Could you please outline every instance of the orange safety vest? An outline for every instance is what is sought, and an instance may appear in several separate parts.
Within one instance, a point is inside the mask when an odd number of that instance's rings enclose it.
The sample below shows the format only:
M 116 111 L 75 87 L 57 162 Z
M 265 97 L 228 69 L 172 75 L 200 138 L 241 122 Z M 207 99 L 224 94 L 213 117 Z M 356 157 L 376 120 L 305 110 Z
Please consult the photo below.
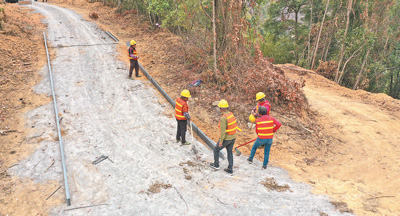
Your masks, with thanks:
M 226 133 L 229 135 L 234 135 L 236 132 L 236 130 L 242 131 L 241 130 L 237 125 L 237 122 L 235 117 L 234 116 L 232 112 L 229 113 L 225 114 L 224 114 L 220 117 L 225 116 L 227 119 L 227 126 Z M 220 128 L 220 121 L 219 123 L 218 128 Z
M 256 120 L 256 126 L 258 138 L 263 139 L 269 139 L 273 138 L 273 135 L 274 121 L 271 119 L 266 115 L 262 116 Z
M 136 59 L 138 58 L 134 59 L 134 58 L 130 56 L 131 52 L 132 49 L 132 53 L 134 56 L 138 56 L 138 54 L 137 50 L 132 48 L 133 47 L 129 47 L 128 52 L 129 59 L 138 60 Z
M 175 104 L 176 102 L 175 108 L 175 112 L 176 110 L 175 116 L 177 120 L 186 120 L 185 116 L 183 114 L 183 105 L 185 105 L 185 103 L 187 107 L 187 103 L 187 102 L 183 100 L 183 99 L 179 97 L 179 98 L 176 99 Z

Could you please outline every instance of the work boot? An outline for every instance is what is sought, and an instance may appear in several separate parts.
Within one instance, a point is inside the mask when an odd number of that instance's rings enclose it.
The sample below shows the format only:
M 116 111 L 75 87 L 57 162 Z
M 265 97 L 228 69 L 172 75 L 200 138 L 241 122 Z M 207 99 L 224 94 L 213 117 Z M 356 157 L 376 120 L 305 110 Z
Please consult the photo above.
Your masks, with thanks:
M 186 141 L 181 143 L 183 144 L 181 145 L 190 145 L 190 143 Z
M 141 77 L 141 75 L 137 75 L 136 77 Z
M 216 170 L 219 170 L 220 169 L 219 165 L 217 165 L 214 163 L 210 163 L 210 167 Z
M 233 176 L 233 171 L 228 169 L 229 168 L 225 168 L 224 171 L 226 172 L 231 176 Z
M 128 75 L 128 79 L 134 80 L 134 78 L 133 77 L 129 77 Z
M 249 164 L 252 164 L 253 161 L 249 158 L 247 160 Z
M 262 168 L 265 169 L 268 167 L 263 165 Z
M 176 139 L 176 142 L 179 143 L 180 141 L 180 139 Z

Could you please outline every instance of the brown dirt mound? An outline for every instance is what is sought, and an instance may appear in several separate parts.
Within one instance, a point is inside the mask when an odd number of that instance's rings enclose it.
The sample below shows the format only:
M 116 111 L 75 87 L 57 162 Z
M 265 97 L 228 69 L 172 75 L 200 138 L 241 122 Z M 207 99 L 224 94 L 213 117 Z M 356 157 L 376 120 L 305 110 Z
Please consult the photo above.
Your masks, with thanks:
M 278 185 L 278 184 L 272 176 L 271 178 L 267 178 L 263 181 L 260 183 L 263 185 L 270 191 L 270 190 L 274 190 L 280 192 L 288 191 L 290 188 L 287 184 L 283 185 Z
M 161 188 L 166 189 L 170 188 L 171 187 L 173 186 L 171 184 L 167 184 L 157 181 L 149 186 L 148 193 L 159 193 L 161 190 Z

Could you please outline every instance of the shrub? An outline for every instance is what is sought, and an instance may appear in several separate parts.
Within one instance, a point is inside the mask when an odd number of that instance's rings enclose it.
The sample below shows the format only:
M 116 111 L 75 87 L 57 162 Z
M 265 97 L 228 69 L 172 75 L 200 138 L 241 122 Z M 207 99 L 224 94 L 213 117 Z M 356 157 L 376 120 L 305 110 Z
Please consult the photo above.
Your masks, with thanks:
M 99 17 L 98 13 L 94 12 L 90 12 L 89 15 L 90 18 L 93 19 L 98 19 Z

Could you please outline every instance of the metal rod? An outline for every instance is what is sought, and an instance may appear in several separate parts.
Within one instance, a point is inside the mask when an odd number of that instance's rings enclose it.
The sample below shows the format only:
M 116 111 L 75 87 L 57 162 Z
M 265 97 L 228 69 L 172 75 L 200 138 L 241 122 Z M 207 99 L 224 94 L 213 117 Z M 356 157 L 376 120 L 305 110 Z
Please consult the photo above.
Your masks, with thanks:
M 110 32 L 109 31 L 105 31 L 114 41 L 118 42 L 120 40 L 118 39 Z
M 69 189 L 67 174 L 67 172 L 65 162 L 64 149 L 63 145 L 62 138 L 59 121 L 57 106 L 55 94 L 54 89 L 52 74 L 50 62 L 50 59 L 48 50 L 46 36 L 44 31 L 43 33 L 45 46 L 46 50 L 48 65 L 50 81 L 53 99 L 55 115 L 56 119 L 57 128 L 59 140 L 60 152 L 62 161 L 62 165 L 64 178 L 65 190 L 66 196 L 67 206 L 71 206 L 70 196 Z
M 162 88 L 150 75 L 139 62 L 139 65 L 140 69 L 143 73 L 148 79 L 156 88 L 165 98 L 171 105 L 173 107 L 175 107 L 175 102 Z M 213 151 L 215 148 L 216 144 L 205 134 L 193 123 L 192 122 L 193 130 Z M 220 152 L 219 156 L 221 157 L 219 158 L 225 159 L 225 158 L 222 152 Z

